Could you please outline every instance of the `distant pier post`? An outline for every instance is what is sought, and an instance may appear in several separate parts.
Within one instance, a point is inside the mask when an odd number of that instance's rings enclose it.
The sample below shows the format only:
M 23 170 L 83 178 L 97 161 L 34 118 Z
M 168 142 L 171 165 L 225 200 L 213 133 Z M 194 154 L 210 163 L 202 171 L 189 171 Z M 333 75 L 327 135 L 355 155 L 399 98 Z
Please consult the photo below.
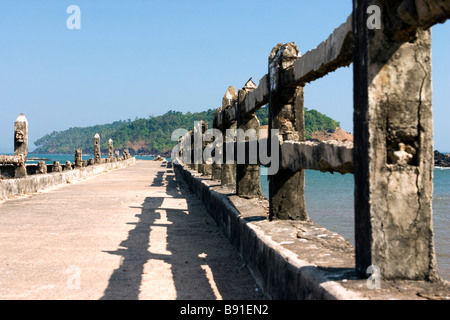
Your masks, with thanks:
M 62 167 L 60 163 L 60 161 L 54 161 L 53 165 L 52 172 L 57 173 L 62 172 Z
M 68 171 L 72 170 L 72 163 L 68 160 L 67 159 L 64 169 L 64 171 Z
M 205 140 L 205 134 L 208 129 L 208 123 L 201 119 L 200 123 L 201 127 L 202 143 L 201 151 L 202 153 L 202 161 L 200 165 L 199 172 L 206 176 L 211 174 L 212 171 L 211 164 L 204 162 L 208 159 L 204 159 L 203 156 L 205 149 L 209 143 L 210 142 Z
M 241 164 L 239 160 L 236 167 L 236 192 L 239 196 L 248 197 L 260 197 L 262 194 L 260 183 L 260 166 L 257 162 L 258 147 L 260 123 L 255 113 L 247 114 L 245 111 L 245 98 L 248 92 L 253 91 L 257 86 L 250 80 L 245 84 L 244 88 L 239 90 L 238 93 L 237 126 L 239 130 L 239 133 L 244 132 L 248 134 L 248 135 L 241 138 L 238 135 L 237 148 L 238 155 L 245 151 L 245 153 L 242 158 L 246 162 Z M 253 158 L 257 161 L 249 161 Z M 252 150 L 253 145 L 255 148 Z
M 38 162 L 38 167 L 36 173 L 39 174 L 46 174 L 47 172 L 47 166 L 45 161 L 42 160 Z
M 123 160 L 126 160 L 130 158 L 131 156 L 129 152 L 129 149 L 124 149 L 123 152 Z
M 191 141 L 191 131 L 187 131 L 189 132 L 186 132 L 182 139 L 182 148 L 181 146 L 182 152 L 182 162 L 190 166 L 192 162 L 192 153 L 191 146 L 192 148 Z
M 222 120 L 223 126 L 222 130 L 224 139 L 223 144 L 223 156 L 224 162 L 222 166 L 221 179 L 221 185 L 235 189 L 236 189 L 236 163 L 235 158 L 236 156 L 235 151 L 236 135 L 235 135 L 237 127 L 236 115 L 233 113 L 237 111 L 235 107 L 237 103 L 237 93 L 234 87 L 230 86 L 224 96 L 222 102 Z
M 94 154 L 95 164 L 101 163 L 101 155 L 100 140 L 100 136 L 97 132 L 94 137 Z
M 83 166 L 82 159 L 82 149 L 78 148 L 77 148 L 75 154 L 75 168 L 81 168 Z
M 114 153 L 113 140 L 111 139 L 109 139 L 108 144 L 109 150 L 108 148 L 109 154 L 109 162 L 113 162 Z
M 221 180 L 222 172 L 222 166 L 223 164 L 216 161 L 214 161 L 211 166 L 211 171 L 212 179 L 215 180 Z M 219 107 L 216 111 L 214 117 L 213 124 L 213 128 L 218 130 L 223 133 L 223 127 L 221 119 L 222 117 L 222 107 Z M 213 142 L 214 146 L 212 156 L 214 157 L 218 157 L 223 154 L 223 139 L 217 139 L 215 137 Z
M 354 74 L 354 165 L 355 187 L 355 241 L 356 269 L 362 276 L 366 276 L 367 268 L 374 264 L 380 269 L 381 279 L 434 280 L 438 278 L 434 249 L 432 224 L 433 166 L 431 67 L 431 31 L 408 27 L 397 16 L 397 1 L 359 1 L 353 0 Z M 380 29 L 368 29 L 367 24 L 367 8 L 371 5 L 382 6 L 382 24 Z
M 303 86 L 296 86 L 286 87 L 286 73 L 293 67 L 294 61 L 301 57 L 297 46 L 293 43 L 279 44 L 272 49 L 269 58 L 269 136 L 272 129 L 279 129 L 280 144 L 287 140 L 301 141 L 304 140 L 304 90 Z M 269 215 L 270 219 L 305 220 L 309 219 L 306 211 L 305 198 L 305 179 L 304 170 L 301 169 L 295 172 L 289 169 L 281 169 L 275 174 L 269 176 L 269 205 L 270 211 Z
M 25 163 L 28 152 L 28 122 L 25 116 L 21 113 L 15 122 L 14 127 L 14 156 L 23 156 L 23 162 L 15 164 L 15 178 L 27 177 L 27 172 Z
M 194 124 L 192 139 L 192 143 L 193 161 L 193 169 L 199 172 L 200 172 L 202 165 L 202 126 L 201 121 L 196 121 Z
M 190 144 L 190 168 L 194 170 L 198 169 L 197 168 L 195 161 L 195 147 L 194 140 L 195 132 L 194 130 L 190 130 L 189 133 L 189 138 L 188 140 Z

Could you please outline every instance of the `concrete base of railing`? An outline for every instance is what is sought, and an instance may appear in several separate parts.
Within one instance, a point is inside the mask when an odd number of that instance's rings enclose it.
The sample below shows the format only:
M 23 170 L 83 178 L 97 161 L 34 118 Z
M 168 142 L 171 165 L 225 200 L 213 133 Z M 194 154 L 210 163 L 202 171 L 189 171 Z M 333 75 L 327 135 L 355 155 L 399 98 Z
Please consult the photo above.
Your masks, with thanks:
M 73 182 L 107 172 L 111 170 L 125 167 L 134 164 L 136 160 L 134 157 L 126 160 L 116 162 L 99 164 L 72 170 L 57 173 L 39 174 L 31 175 L 24 178 L 0 180 L 0 200 L 7 200 L 8 198 L 30 194 L 42 191 L 48 188 Z
M 236 196 L 232 190 L 220 186 L 220 182 L 204 176 L 183 165 L 174 164 L 174 168 L 180 183 L 185 182 L 193 192 L 199 196 L 218 225 L 242 257 L 250 271 L 268 299 L 286 300 L 293 299 L 338 299 L 342 300 L 353 299 L 450 299 L 450 284 L 445 281 L 434 283 L 419 281 L 384 281 L 382 275 L 379 280 L 380 288 L 374 288 L 375 282 L 368 283 L 367 279 L 361 279 L 356 275 L 354 265 L 354 249 L 343 237 L 312 222 L 290 221 L 282 220 L 268 221 L 268 199 L 247 199 Z

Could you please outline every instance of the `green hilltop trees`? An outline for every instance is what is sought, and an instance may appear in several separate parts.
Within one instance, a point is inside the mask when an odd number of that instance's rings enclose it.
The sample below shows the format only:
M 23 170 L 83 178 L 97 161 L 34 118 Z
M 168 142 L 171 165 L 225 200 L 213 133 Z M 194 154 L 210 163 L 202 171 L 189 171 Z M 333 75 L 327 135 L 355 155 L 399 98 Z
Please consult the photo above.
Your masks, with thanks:
M 111 138 L 114 142 L 114 148 L 119 149 L 129 148 L 131 154 L 162 154 L 169 153 L 177 142 L 171 141 L 171 135 L 173 131 L 180 128 L 184 128 L 188 130 L 192 129 L 195 121 L 203 120 L 207 122 L 211 129 L 215 111 L 215 109 L 210 109 L 206 111 L 194 113 L 189 112 L 184 114 L 178 111 L 169 111 L 163 115 L 146 118 L 137 118 L 133 121 L 129 119 L 126 121 L 122 120 L 107 124 L 81 128 L 77 127 L 62 131 L 57 132 L 55 131 L 42 137 L 35 142 L 37 148 L 33 153 L 73 154 L 77 148 L 81 148 L 84 153 L 93 153 L 93 138 L 96 133 L 100 135 L 102 152 L 107 152 L 108 148 L 108 140 Z M 305 130 L 307 134 L 312 132 L 333 129 L 339 126 L 338 122 L 315 110 L 309 110 L 305 109 Z M 264 107 L 257 111 L 257 115 L 262 125 L 268 125 L 268 108 Z

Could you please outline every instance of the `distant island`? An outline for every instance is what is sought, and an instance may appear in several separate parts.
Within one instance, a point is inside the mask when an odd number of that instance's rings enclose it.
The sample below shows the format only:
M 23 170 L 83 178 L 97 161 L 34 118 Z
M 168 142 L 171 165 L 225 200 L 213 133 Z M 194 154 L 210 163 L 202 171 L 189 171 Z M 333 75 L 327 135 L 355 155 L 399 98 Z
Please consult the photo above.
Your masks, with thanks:
M 133 121 L 129 119 L 125 121 L 117 121 L 110 124 L 99 125 L 88 127 L 77 127 L 57 132 L 55 131 L 44 136 L 35 141 L 37 148 L 31 154 L 73 154 L 77 148 L 81 148 L 85 154 L 93 154 L 93 137 L 97 132 L 101 136 L 101 151 L 108 153 L 108 140 L 113 139 L 114 148 L 119 150 L 128 149 L 131 155 L 160 155 L 168 158 L 176 142 L 171 141 L 171 135 L 174 130 L 181 128 L 189 130 L 193 127 L 194 121 L 205 120 L 211 129 L 216 109 L 210 109 L 203 112 L 193 113 L 189 112 L 184 114 L 176 111 L 169 111 L 163 115 L 149 118 L 137 118 Z M 339 122 L 313 109 L 305 109 L 305 130 L 306 138 L 313 139 L 316 132 L 323 132 L 334 131 L 340 127 Z M 262 126 L 268 125 L 268 108 L 264 107 L 256 112 Z

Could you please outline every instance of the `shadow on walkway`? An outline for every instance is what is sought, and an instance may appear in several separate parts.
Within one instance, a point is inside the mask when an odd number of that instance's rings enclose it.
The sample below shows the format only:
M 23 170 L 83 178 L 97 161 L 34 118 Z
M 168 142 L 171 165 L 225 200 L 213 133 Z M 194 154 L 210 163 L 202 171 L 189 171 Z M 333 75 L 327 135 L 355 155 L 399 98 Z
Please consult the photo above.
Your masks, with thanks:
M 207 212 L 202 202 L 190 192 L 182 179 L 176 179 L 172 169 L 158 172 L 151 186 L 165 186 L 166 197 L 147 197 L 142 205 L 138 223 L 135 223 L 135 228 L 129 231 L 128 238 L 121 243 L 119 249 L 107 253 L 122 255 L 121 264 L 112 274 L 102 299 L 126 300 L 145 299 L 192 299 L 205 300 L 226 299 L 255 300 L 261 298 L 256 289 L 256 285 L 247 268 Z

